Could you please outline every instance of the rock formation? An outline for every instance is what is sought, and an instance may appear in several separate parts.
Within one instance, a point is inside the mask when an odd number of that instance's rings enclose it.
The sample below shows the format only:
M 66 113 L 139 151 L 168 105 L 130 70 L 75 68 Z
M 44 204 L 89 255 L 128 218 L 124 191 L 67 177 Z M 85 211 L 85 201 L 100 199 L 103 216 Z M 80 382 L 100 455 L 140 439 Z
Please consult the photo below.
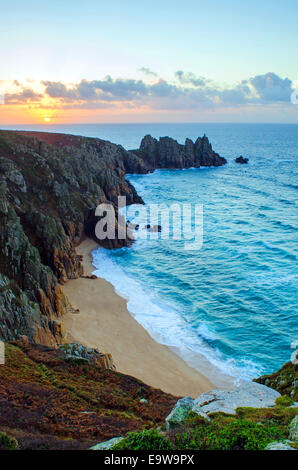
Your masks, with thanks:
M 284 364 L 280 370 L 269 375 L 264 375 L 256 379 L 255 378 L 255 382 L 265 385 L 276 390 L 281 394 L 289 397 L 295 401 L 298 401 L 298 366 L 289 361 L 288 363 Z
M 191 411 L 207 419 L 209 414 L 221 412 L 232 415 L 236 414 L 236 409 L 239 407 L 268 408 L 275 406 L 275 401 L 280 395 L 278 392 L 268 387 L 253 382 L 249 382 L 241 385 L 230 390 L 214 390 L 203 393 L 195 400 L 190 397 L 186 397 L 178 401 L 168 417 L 166 419 L 166 423 L 167 429 L 172 429 L 180 425 L 184 422 L 185 418 Z
M 242 156 L 238 157 L 235 160 L 236 163 L 245 164 L 247 164 L 249 161 L 249 159 Z
M 144 172 L 153 171 L 159 168 L 165 168 L 170 169 L 175 168 L 180 169 L 193 167 L 198 168 L 202 166 L 207 167 L 213 166 L 218 167 L 228 162 L 213 151 L 212 147 L 206 135 L 196 140 L 194 144 L 191 139 L 186 139 L 185 144 L 181 145 L 175 140 L 169 137 L 163 137 L 158 140 L 149 135 L 143 138 L 139 149 L 133 152 L 144 162 L 139 165 L 140 173 Z
M 89 348 L 81 344 L 77 343 L 68 343 L 60 346 L 59 348 L 65 355 L 66 360 L 71 363 L 76 364 L 92 364 L 104 369 L 113 370 L 117 370 L 113 362 L 111 354 L 106 354 L 100 353 L 97 348 Z

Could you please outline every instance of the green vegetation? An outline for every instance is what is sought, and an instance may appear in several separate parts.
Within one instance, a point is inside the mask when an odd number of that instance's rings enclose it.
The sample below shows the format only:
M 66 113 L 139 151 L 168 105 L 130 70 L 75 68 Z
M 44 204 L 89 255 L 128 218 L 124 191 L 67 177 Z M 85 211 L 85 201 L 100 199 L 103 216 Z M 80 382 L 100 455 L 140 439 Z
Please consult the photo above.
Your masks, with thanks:
M 276 405 L 279 406 L 286 407 L 290 406 L 294 404 L 294 402 L 290 397 L 286 395 L 283 395 L 279 397 L 275 400 Z
M 265 375 L 255 379 L 255 382 L 263 384 L 278 391 L 282 395 L 286 395 L 293 399 L 294 401 L 298 401 L 298 366 L 290 362 L 284 364 L 280 370 L 270 375 Z
M 261 450 L 265 448 L 268 443 L 286 437 L 284 429 L 277 425 L 269 423 L 265 425 L 259 423 L 255 423 L 243 420 L 234 419 L 226 423 L 222 426 L 218 421 L 212 421 L 204 426 L 198 426 L 175 436 L 175 447 L 179 449 L 214 450 Z
M 287 408 L 283 406 L 272 408 L 262 408 L 258 409 L 250 408 L 238 408 L 235 416 L 227 415 L 220 413 L 212 414 L 210 422 L 192 412 L 189 415 L 184 427 L 171 435 L 171 439 L 176 449 L 219 450 L 263 450 L 270 442 L 283 440 L 288 438 L 289 428 L 290 421 L 297 415 L 298 408 Z
M 10 437 L 5 433 L 0 431 L 0 450 L 16 450 L 18 447 L 18 443 L 16 440 L 16 439 Z
M 139 432 L 130 433 L 111 449 L 115 450 L 168 450 L 173 449 L 184 450 L 264 450 L 269 443 L 276 441 L 283 441 L 289 438 L 289 424 L 298 412 L 298 408 L 289 408 L 284 404 L 290 401 L 283 398 L 278 406 L 271 408 L 238 408 L 235 416 L 218 413 L 210 414 L 210 421 L 191 411 L 182 426 L 163 434 L 155 429 Z M 296 448 L 298 444 L 292 443 L 291 445 Z
M 117 444 L 113 446 L 112 450 L 172 450 L 173 448 L 171 443 L 168 438 L 162 435 L 155 429 L 145 430 L 141 432 L 132 432 L 128 434 L 126 438 L 121 441 Z

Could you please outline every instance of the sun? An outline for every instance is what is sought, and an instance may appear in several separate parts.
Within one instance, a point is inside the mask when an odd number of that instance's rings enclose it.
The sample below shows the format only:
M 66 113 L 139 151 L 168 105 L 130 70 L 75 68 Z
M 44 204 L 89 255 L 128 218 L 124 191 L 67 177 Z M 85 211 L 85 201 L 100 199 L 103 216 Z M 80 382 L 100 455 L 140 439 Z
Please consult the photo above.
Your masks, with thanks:
M 51 118 L 46 116 L 45 118 L 44 116 L 44 121 L 47 123 L 51 122 Z

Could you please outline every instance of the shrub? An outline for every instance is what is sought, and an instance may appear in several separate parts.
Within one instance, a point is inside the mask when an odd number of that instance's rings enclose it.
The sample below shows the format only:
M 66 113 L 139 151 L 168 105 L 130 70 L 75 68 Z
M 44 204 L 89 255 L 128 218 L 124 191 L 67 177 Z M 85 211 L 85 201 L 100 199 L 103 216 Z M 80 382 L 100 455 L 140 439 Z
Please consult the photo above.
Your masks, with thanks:
M 223 426 L 218 423 L 210 423 L 205 426 L 199 426 L 187 432 L 175 435 L 175 444 L 178 449 L 216 450 L 261 450 L 265 448 L 267 444 L 275 440 L 286 437 L 284 429 L 277 425 L 269 423 L 265 425 L 236 419 Z
M 163 436 L 155 429 L 145 430 L 141 432 L 132 432 L 127 435 L 127 437 L 114 446 L 113 446 L 112 450 L 172 450 L 172 446 L 171 442 L 167 438 Z
M 6 433 L 2 432 L 0 432 L 0 450 L 14 450 L 18 448 L 18 443 L 15 439 L 8 436 L 7 435 Z
M 275 400 L 275 404 L 278 406 L 286 407 L 290 406 L 294 404 L 294 402 L 289 396 L 285 395 L 279 397 Z

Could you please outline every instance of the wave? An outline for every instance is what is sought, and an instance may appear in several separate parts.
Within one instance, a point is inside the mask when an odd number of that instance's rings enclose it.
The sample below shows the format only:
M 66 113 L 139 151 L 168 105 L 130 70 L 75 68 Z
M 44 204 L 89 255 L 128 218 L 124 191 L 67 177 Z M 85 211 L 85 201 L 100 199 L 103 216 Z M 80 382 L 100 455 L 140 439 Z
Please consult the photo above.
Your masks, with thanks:
M 116 252 L 120 252 L 124 249 L 114 250 L 113 255 L 107 250 L 101 248 L 92 252 L 93 258 L 93 263 L 96 268 L 93 274 L 105 279 L 113 285 L 116 293 L 127 301 L 127 308 L 132 315 L 149 333 L 158 343 L 174 348 L 178 353 L 189 365 L 198 369 L 195 365 L 200 362 L 194 359 L 203 357 L 217 369 L 218 373 L 240 381 L 250 380 L 261 373 L 261 367 L 250 361 L 242 360 L 238 363 L 233 359 L 226 359 L 219 350 L 210 346 L 210 342 L 216 341 L 216 335 L 206 325 L 202 324 L 195 330 L 183 319 L 181 312 L 172 305 L 165 304 L 153 291 L 148 292 L 146 288 L 137 280 L 125 272 L 122 268 L 112 257 Z
M 264 241 L 264 240 L 260 240 L 255 244 L 264 247 L 269 250 L 274 251 L 279 254 L 285 258 L 292 260 L 297 261 L 298 257 L 295 255 L 284 249 L 270 244 L 270 243 Z

